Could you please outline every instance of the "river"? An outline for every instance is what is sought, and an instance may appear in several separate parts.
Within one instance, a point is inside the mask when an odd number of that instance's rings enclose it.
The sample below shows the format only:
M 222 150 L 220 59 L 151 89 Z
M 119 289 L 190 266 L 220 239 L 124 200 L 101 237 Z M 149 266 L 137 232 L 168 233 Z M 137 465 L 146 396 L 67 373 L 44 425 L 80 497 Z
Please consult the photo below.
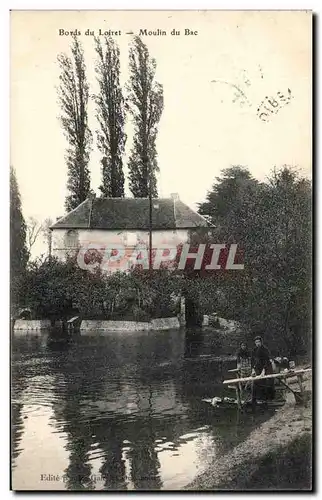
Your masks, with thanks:
M 11 397 L 12 401 L 12 485 L 14 490 L 102 490 L 175 490 L 183 488 L 199 474 L 204 472 L 212 461 L 228 452 L 247 437 L 250 432 L 271 415 L 267 412 L 262 414 L 238 416 L 236 409 L 215 409 L 201 399 L 218 395 L 234 396 L 229 389 L 223 392 L 222 380 L 227 377 L 227 369 L 234 367 L 234 362 L 219 363 L 201 355 L 208 350 L 205 340 L 191 341 L 183 330 L 167 332 L 120 333 L 79 337 L 69 342 L 51 341 L 47 334 L 14 337 L 12 341 Z

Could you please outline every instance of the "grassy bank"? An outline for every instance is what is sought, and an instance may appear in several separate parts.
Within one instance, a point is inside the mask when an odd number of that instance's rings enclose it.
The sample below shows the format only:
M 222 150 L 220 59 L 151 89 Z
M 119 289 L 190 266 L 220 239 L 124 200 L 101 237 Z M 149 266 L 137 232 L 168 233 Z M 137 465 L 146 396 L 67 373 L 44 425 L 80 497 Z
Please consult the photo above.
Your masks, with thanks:
M 281 446 L 274 450 L 269 452 L 255 464 L 251 459 L 243 465 L 244 473 L 240 472 L 236 477 L 220 486 L 221 489 L 238 491 L 243 490 L 310 490 L 312 487 L 311 475 L 312 477 L 312 451 L 311 434 L 307 432 L 293 440 L 290 444 L 285 447 Z M 247 474 L 247 470 L 254 471 L 252 474 Z

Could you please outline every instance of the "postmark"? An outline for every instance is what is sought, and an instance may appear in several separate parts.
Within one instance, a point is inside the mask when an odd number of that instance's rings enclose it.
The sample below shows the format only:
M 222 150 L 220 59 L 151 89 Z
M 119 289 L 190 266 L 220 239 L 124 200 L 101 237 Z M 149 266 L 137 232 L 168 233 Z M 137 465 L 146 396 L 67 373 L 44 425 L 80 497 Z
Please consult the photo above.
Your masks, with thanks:
M 227 81 L 223 79 L 215 79 L 210 82 L 213 83 L 228 86 L 231 90 L 231 102 L 237 105 L 241 108 L 249 108 L 252 113 L 256 108 L 256 115 L 264 123 L 271 121 L 272 117 L 282 110 L 286 106 L 289 104 L 294 97 L 290 88 L 275 90 L 258 103 L 256 98 L 252 97 L 253 91 L 257 89 L 256 81 L 260 80 L 264 80 L 264 76 L 262 68 L 259 64 L 258 67 L 257 76 L 256 80 L 252 80 L 248 72 L 244 69 L 242 69 L 236 83 L 231 81 Z

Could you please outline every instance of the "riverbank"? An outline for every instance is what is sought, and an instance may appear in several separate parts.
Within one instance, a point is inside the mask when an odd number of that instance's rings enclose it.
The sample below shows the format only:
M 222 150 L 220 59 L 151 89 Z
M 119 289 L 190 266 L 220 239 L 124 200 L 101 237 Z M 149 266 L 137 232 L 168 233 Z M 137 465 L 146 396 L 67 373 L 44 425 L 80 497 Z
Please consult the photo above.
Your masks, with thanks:
M 288 393 L 286 404 L 277 410 L 274 416 L 252 432 L 246 440 L 223 457 L 213 462 L 206 471 L 183 489 L 188 490 L 294 490 L 298 489 L 307 490 L 312 489 L 311 454 L 312 425 L 311 380 L 311 374 L 306 376 L 304 383 L 305 390 L 309 396 L 306 406 L 295 405 L 294 396 Z

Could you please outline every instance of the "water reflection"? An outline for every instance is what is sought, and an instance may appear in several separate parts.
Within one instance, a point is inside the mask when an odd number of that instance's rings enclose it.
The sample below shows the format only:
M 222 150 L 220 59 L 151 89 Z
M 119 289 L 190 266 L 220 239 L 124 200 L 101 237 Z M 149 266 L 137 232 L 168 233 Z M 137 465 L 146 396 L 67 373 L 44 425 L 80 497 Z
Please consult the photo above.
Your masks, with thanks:
M 41 433 L 44 425 L 47 431 L 60 435 L 59 444 L 67 453 L 61 473 L 61 489 L 77 490 L 88 489 L 124 490 L 128 489 L 153 490 L 183 487 L 216 456 L 225 453 L 248 435 L 252 428 L 268 415 L 243 417 L 242 425 L 236 425 L 237 412 L 217 410 L 201 402 L 202 398 L 219 394 L 222 390 L 222 367 L 212 361 L 188 362 L 192 351 L 201 353 L 203 340 L 200 332 L 192 337 L 181 332 L 169 332 L 134 334 L 112 334 L 107 337 L 78 338 L 68 343 L 46 341 L 42 338 L 31 341 L 22 338 L 13 340 L 12 392 L 13 396 L 13 462 L 20 475 L 13 474 L 14 487 L 19 489 L 19 477 L 23 473 L 18 450 L 24 455 L 45 453 L 31 440 L 23 440 L 24 421 L 22 417 L 23 406 L 42 408 L 49 405 L 52 411 L 49 423 L 41 418 L 41 412 L 28 411 L 28 418 L 34 419 Z M 57 467 L 54 455 L 48 466 Z M 40 486 L 50 489 L 50 484 Z M 46 383 L 50 378 L 50 389 Z M 38 483 L 29 487 L 40 487 Z M 40 385 L 39 376 L 44 381 Z
M 204 347 L 203 340 L 204 337 L 201 329 L 196 328 L 194 329 L 188 329 L 186 333 L 185 340 L 185 347 L 184 358 L 194 358 L 201 354 Z
M 22 371 L 18 367 L 14 366 L 12 370 L 12 377 L 16 380 L 17 388 L 14 397 L 12 398 L 11 411 L 11 436 L 12 458 L 12 465 L 14 466 L 17 458 L 21 450 L 19 447 L 21 440 L 23 432 L 23 417 L 22 413 L 23 409 L 23 404 L 21 401 L 21 395 L 27 386 L 27 382 L 23 375 Z

